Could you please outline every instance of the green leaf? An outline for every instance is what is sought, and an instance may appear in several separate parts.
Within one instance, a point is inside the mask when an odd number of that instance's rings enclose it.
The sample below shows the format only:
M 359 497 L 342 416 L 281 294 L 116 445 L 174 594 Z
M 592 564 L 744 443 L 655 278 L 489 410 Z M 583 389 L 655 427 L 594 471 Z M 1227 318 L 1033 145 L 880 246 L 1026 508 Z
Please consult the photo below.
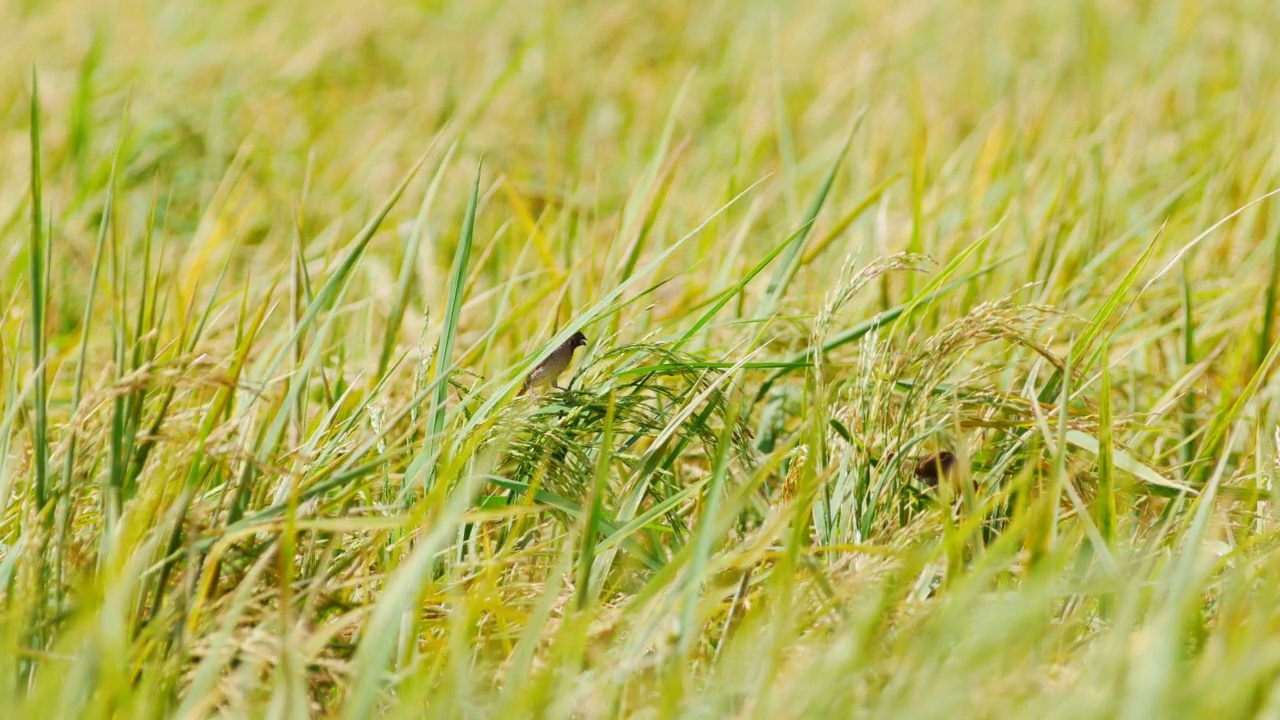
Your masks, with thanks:
M 482 166 L 478 165 L 472 192 L 468 201 L 458 245 L 453 262 L 449 292 L 442 322 L 441 334 L 435 355 L 435 369 L 434 378 L 436 389 L 428 414 L 427 437 L 428 448 L 427 457 L 436 457 L 446 421 L 449 382 L 447 377 L 452 370 L 451 365 L 466 284 L 467 268 L 473 242 Z M 424 490 L 429 489 L 436 476 L 433 472 L 424 477 Z
M 800 235 L 796 242 L 785 241 L 783 245 L 786 251 L 767 288 L 763 299 L 755 314 L 757 319 L 772 316 L 798 270 L 800 254 L 812 232 L 818 216 L 826 202 L 838 171 L 847 153 L 854 135 L 860 126 L 865 115 L 865 110 L 859 113 L 848 133 L 842 147 L 831 164 L 825 179 L 801 224 Z

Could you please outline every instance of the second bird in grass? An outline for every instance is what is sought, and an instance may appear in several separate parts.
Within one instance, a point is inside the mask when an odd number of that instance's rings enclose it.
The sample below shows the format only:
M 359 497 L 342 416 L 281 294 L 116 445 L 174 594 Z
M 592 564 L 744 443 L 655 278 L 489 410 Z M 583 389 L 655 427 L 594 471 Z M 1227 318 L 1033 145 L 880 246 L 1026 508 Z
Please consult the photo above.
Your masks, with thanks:
M 542 362 L 531 371 L 521 390 L 521 395 L 528 391 L 548 384 L 555 389 L 561 389 L 556 383 L 557 379 L 567 368 L 577 348 L 585 345 L 588 341 L 581 331 L 575 333 L 559 346 Z
M 943 451 L 933 454 L 927 455 L 916 463 L 914 470 L 914 475 L 930 487 L 937 487 L 941 479 L 950 477 L 955 468 L 957 459 L 955 454 L 947 451 Z

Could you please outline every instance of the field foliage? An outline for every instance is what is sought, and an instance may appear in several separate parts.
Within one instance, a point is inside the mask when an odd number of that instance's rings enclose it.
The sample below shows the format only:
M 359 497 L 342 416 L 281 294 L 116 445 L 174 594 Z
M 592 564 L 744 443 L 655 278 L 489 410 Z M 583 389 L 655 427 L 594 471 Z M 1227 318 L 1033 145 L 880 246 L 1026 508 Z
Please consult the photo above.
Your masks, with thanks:
M 458 0 L 347 2 L 0 1 L 0 703 L 8 717 L 594 717 L 1280 717 L 1280 534 L 1274 504 L 1278 428 L 1276 296 L 1280 273 L 1280 6 L 1269 0 L 993 0 L 609 2 Z M 518 395 L 527 371 L 576 330 L 589 337 L 556 391 Z M 953 453 L 953 471 L 929 478 L 921 460 Z

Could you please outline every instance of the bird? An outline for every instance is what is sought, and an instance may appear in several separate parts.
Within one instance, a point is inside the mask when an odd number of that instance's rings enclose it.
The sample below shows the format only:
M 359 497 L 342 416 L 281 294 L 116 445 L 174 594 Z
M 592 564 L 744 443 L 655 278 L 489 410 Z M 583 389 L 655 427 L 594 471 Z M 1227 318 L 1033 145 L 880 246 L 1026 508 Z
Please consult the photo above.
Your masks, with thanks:
M 915 462 L 912 468 L 913 475 L 927 486 L 936 489 L 941 478 L 950 478 L 956 466 L 957 456 L 953 453 L 946 450 L 926 455 Z M 896 452 L 890 451 L 884 454 L 879 462 L 886 463 L 896 456 Z
M 587 344 L 587 339 L 583 333 L 579 331 L 570 336 L 566 341 L 552 351 L 549 356 L 533 369 L 526 379 L 519 394 L 523 394 L 529 390 L 548 384 L 555 389 L 562 389 L 556 383 L 557 379 L 567 368 L 577 348 Z
M 928 455 L 917 462 L 914 468 L 914 475 L 930 487 L 937 487 L 941 478 L 949 477 L 956 464 L 956 455 L 947 451 L 943 451 Z

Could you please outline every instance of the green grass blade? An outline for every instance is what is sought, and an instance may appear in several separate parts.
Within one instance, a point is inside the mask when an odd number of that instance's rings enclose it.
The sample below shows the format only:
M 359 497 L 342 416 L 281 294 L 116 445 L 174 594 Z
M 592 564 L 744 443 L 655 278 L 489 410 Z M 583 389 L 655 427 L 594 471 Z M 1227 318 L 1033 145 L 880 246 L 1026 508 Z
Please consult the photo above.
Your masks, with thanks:
M 448 539 L 454 535 L 463 512 L 470 506 L 474 488 L 471 483 L 465 483 L 454 490 L 431 524 L 430 529 L 416 544 L 411 554 L 401 562 L 385 588 L 381 592 L 362 634 L 351 664 L 353 683 L 345 701 L 342 716 L 351 720 L 362 720 L 373 716 L 380 692 L 385 682 L 385 668 L 396 645 L 395 639 L 402 617 L 413 608 L 424 587 L 430 580 L 430 572 Z
M 1228 433 L 1233 423 L 1237 421 L 1247 405 L 1254 400 L 1262 384 L 1270 374 L 1280 354 L 1280 343 L 1276 343 L 1270 349 L 1245 386 L 1230 405 L 1222 406 L 1211 420 L 1195 461 L 1196 465 L 1207 468 L 1209 459 L 1217 457 L 1222 446 L 1221 441 Z
M 376 374 L 375 381 L 381 379 L 386 373 L 393 354 L 416 273 L 416 260 L 421 241 L 426 232 L 427 218 L 443 179 L 444 173 L 448 166 L 457 147 L 456 143 L 450 147 L 441 161 L 425 192 L 407 242 L 396 287 L 393 305 L 388 318 Z
M 1139 275 L 1156 249 L 1158 241 L 1163 231 L 1163 225 L 1161 231 L 1157 232 L 1142 253 L 1112 290 L 1110 294 L 1094 314 L 1084 331 L 1075 341 L 1073 347 L 1073 355 L 1078 358 L 1084 358 L 1080 368 L 1086 371 L 1091 368 L 1097 356 L 1089 356 L 1094 343 L 1105 331 L 1112 317 L 1120 307 L 1122 300 L 1136 282 Z M 1040 397 L 1041 402 L 1047 402 L 1058 395 L 1059 387 L 1063 380 L 1060 370 L 1054 374 L 1042 390 Z
M 723 428 L 716 449 L 707 490 L 701 504 L 703 509 L 693 542 L 692 558 L 686 567 L 684 581 L 685 595 L 681 613 L 680 634 L 678 642 L 678 654 L 688 658 L 700 629 L 696 619 L 701 586 L 705 580 L 714 540 L 713 530 L 717 523 L 720 504 L 728 474 L 729 459 L 733 442 L 733 423 L 726 423 Z M 736 412 L 730 412 L 728 417 L 736 417 Z
M 31 157 L 30 172 L 31 229 L 28 260 L 30 269 L 31 297 L 32 366 L 35 376 L 32 436 L 33 458 L 33 487 L 37 508 L 43 508 L 49 499 L 48 482 L 48 385 L 45 351 L 46 347 L 46 312 L 48 301 L 45 263 L 47 255 L 44 236 L 41 158 L 40 109 L 38 79 L 33 67 L 31 76 L 32 84 L 30 103 L 30 134 L 29 138 Z
M 1115 545 L 1115 518 L 1117 510 L 1113 437 L 1113 425 L 1111 394 L 1110 363 L 1107 352 L 1107 344 L 1104 339 L 1102 350 L 1101 384 L 1099 398 L 1098 465 L 1097 518 L 1096 523 L 1105 544 L 1110 548 Z
M 670 346 L 673 352 L 681 348 L 709 323 L 720 310 L 743 291 L 747 284 L 753 279 L 779 255 L 798 241 L 805 237 L 811 227 L 807 225 L 794 232 L 777 245 L 759 262 L 740 279 L 734 286 L 723 292 L 719 296 L 709 309 L 680 337 Z
M 770 282 L 765 291 L 765 295 L 755 313 L 755 317 L 762 318 L 772 316 L 799 268 L 799 259 L 807 240 L 811 235 L 818 216 L 823 208 L 855 134 L 865 116 L 865 111 L 861 111 L 858 115 L 848 133 L 806 215 L 801 224 L 800 236 L 795 243 L 785 243 L 785 253 Z
M 620 237 L 629 240 L 623 252 L 623 262 L 618 276 L 625 279 L 631 276 L 641 255 L 652 225 L 652 221 L 662 206 L 673 173 L 668 173 L 665 181 L 660 177 L 673 139 L 679 111 L 693 79 L 692 71 L 682 83 L 669 109 L 654 153 L 624 210 Z M 656 197 L 651 197 L 656 183 L 659 187 Z
M 595 557 L 598 526 L 602 513 L 602 502 L 610 472 L 610 464 L 612 457 L 613 425 L 616 405 L 615 398 L 611 394 L 602 427 L 596 468 L 582 520 L 581 545 L 577 561 L 577 575 L 575 585 L 575 604 L 579 611 L 586 609 L 590 601 L 591 571 Z
M 24 409 L 24 405 L 34 392 L 36 379 L 34 373 L 19 392 L 18 386 L 19 372 L 10 372 L 8 388 L 5 397 L 5 413 L 0 426 L 0 512 L 8 510 L 13 498 L 13 479 L 9 474 L 8 464 L 14 425 Z
M 1277 300 L 1277 288 L 1280 283 L 1280 231 L 1278 229 L 1272 242 L 1271 265 L 1264 300 L 1262 324 L 1260 328 L 1256 364 L 1260 366 L 1271 347 Z
M 466 285 L 467 270 L 473 241 L 482 167 L 478 166 L 472 192 L 466 209 L 462 228 L 451 271 L 449 291 L 442 323 L 440 338 L 435 355 L 435 374 L 436 390 L 428 414 L 427 435 L 429 447 L 438 448 L 445 426 L 449 385 L 448 379 L 453 359 L 453 353 L 462 306 L 462 300 Z M 423 478 L 424 492 L 429 490 L 436 474 L 432 472 Z M 433 457 L 435 452 L 428 452 L 427 457 Z
M 1182 359 L 1185 370 L 1189 372 L 1196 364 L 1194 331 L 1195 327 L 1193 316 L 1191 286 L 1185 262 L 1182 267 L 1181 280 L 1183 347 Z M 1181 424 L 1182 436 L 1179 443 L 1180 457 L 1183 464 L 1189 466 L 1194 459 L 1195 451 L 1193 444 L 1197 423 L 1195 415 L 1196 407 L 1195 392 L 1191 389 L 1187 389 L 1182 402 L 1182 415 Z M 1259 366 L 1265 358 L 1266 347 L 1259 359 Z M 1275 257 L 1280 258 L 1280 252 L 1276 252 Z M 1270 314 L 1269 305 L 1265 313 Z M 1273 282 L 1269 287 L 1274 288 L 1274 275 Z
M 267 377 L 274 375 L 283 361 L 314 322 L 319 313 L 330 305 L 334 297 L 359 261 L 371 240 L 427 158 L 425 153 L 414 165 L 368 223 L 358 233 L 340 264 L 325 281 L 307 307 L 301 319 L 293 330 L 288 341 L 281 346 L 265 367 L 262 376 Z

